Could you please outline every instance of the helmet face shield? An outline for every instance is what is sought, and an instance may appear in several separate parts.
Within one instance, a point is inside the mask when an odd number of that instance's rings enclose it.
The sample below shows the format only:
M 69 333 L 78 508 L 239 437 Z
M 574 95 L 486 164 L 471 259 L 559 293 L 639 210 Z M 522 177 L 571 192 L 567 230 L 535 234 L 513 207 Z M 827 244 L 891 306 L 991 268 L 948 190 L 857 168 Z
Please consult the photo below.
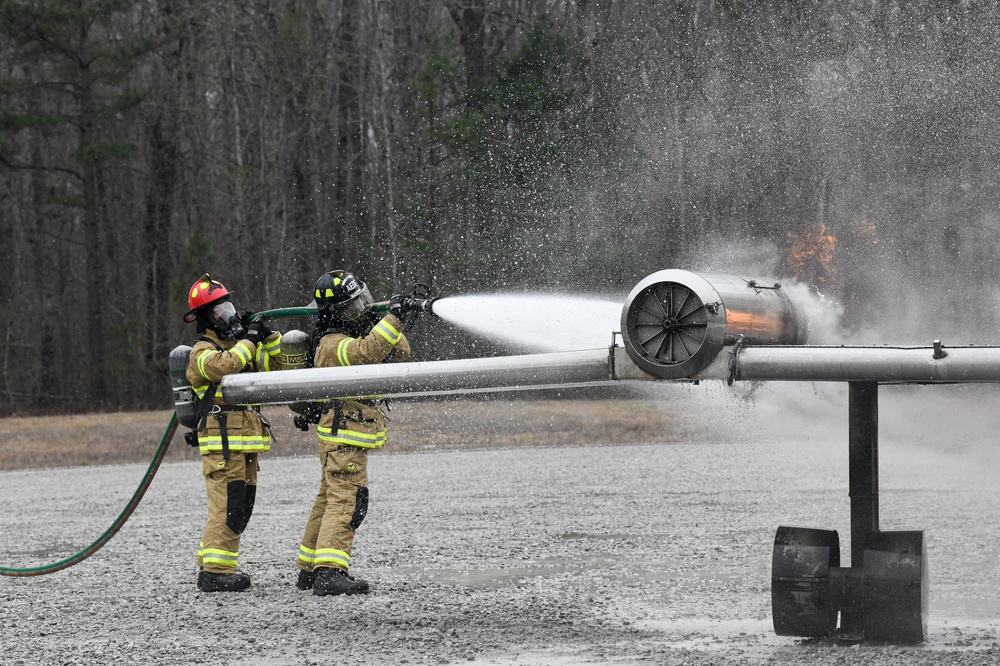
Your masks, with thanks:
M 218 302 L 212 307 L 207 314 L 207 319 L 211 327 L 225 336 L 235 339 L 242 338 L 245 332 L 241 321 L 232 302 L 228 300 Z
M 343 321 L 355 321 L 365 314 L 374 301 L 367 286 L 362 283 L 361 292 L 356 296 L 347 302 L 336 305 L 331 308 L 334 317 Z

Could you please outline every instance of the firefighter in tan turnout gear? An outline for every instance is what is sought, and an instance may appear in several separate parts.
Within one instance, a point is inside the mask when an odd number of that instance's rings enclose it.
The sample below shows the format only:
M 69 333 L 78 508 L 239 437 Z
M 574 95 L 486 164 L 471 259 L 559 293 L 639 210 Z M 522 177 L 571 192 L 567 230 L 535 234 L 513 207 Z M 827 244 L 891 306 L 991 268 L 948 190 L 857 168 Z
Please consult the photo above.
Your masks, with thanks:
M 280 369 L 279 357 L 282 334 L 270 330 L 263 322 L 253 322 L 245 329 L 226 287 L 206 274 L 191 286 L 188 300 L 190 310 L 183 316 L 186 323 L 197 322 L 198 340 L 191 349 L 186 375 L 202 407 L 197 439 L 202 459 L 202 468 L 207 490 L 208 516 L 197 555 L 199 569 L 198 589 L 206 592 L 243 590 L 251 586 L 250 576 L 237 569 L 240 540 L 250 518 L 255 503 L 259 453 L 268 451 L 271 439 L 269 426 L 256 408 L 224 406 L 215 394 L 223 376 L 242 372 Z
M 318 418 L 317 428 L 322 475 L 318 492 L 302 538 L 297 564 L 300 569 L 296 587 L 318 595 L 363 594 L 369 591 L 369 583 L 348 575 L 355 531 L 365 518 L 368 506 L 368 451 L 383 446 L 387 436 L 383 401 L 376 397 L 319 403 L 323 409 L 311 415 Z M 388 314 L 380 318 L 369 310 L 373 300 L 366 285 L 349 272 L 337 270 L 323 274 L 316 283 L 314 293 L 318 314 L 312 341 L 313 367 L 347 366 L 406 360 L 410 354 L 409 344 L 403 332 L 408 306 L 405 297 L 393 297 Z

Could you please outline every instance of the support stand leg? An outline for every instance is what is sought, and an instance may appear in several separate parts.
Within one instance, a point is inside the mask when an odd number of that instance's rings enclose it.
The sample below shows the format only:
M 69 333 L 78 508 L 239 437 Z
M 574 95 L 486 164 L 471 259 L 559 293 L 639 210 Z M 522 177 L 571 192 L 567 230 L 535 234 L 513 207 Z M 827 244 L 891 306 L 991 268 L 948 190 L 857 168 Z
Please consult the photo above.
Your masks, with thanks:
M 879 531 L 878 434 L 878 382 L 849 382 L 849 493 L 851 504 L 851 547 L 850 567 L 859 579 L 864 565 L 864 552 L 867 541 Z M 863 636 L 864 626 L 863 600 L 861 595 L 851 595 L 847 608 L 841 611 L 841 631 L 849 636 Z
M 849 492 L 851 504 L 851 527 L 850 566 L 839 567 L 839 538 L 836 531 L 794 527 L 779 527 L 775 539 L 772 563 L 772 611 L 776 633 L 780 635 L 822 636 L 832 635 L 840 640 L 921 643 L 926 637 L 928 584 L 925 541 L 922 532 L 881 531 L 879 527 L 878 426 L 878 383 L 858 381 L 849 383 Z M 840 614 L 839 630 L 836 623 L 838 610 Z

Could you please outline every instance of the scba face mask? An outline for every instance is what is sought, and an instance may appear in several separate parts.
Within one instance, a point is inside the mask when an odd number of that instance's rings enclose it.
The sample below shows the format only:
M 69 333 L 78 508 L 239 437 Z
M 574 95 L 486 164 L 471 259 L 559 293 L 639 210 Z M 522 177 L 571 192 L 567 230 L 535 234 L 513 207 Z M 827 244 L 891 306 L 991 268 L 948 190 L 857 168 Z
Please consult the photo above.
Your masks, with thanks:
M 228 301 L 223 301 L 213 306 L 209 312 L 207 319 L 212 328 L 224 336 L 234 339 L 239 339 L 243 338 L 245 334 L 245 330 L 232 302 Z

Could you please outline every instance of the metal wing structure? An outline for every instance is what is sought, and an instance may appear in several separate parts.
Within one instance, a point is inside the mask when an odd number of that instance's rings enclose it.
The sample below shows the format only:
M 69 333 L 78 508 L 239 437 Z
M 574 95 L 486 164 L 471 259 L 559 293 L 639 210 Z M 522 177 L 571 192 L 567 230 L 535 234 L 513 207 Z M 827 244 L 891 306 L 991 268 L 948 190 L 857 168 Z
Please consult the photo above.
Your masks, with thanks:
M 580 351 L 412 363 L 293 370 L 225 376 L 221 384 L 222 398 L 231 405 L 278 404 L 372 395 L 400 397 L 593 385 L 608 382 L 663 381 L 760 381 L 847 382 L 849 386 L 849 447 L 851 519 L 850 566 L 841 566 L 837 531 L 782 526 L 777 529 L 772 552 L 772 615 L 776 634 L 809 637 L 839 636 L 847 639 L 907 643 L 924 642 L 927 630 L 928 582 L 925 539 L 922 531 L 880 531 L 878 507 L 878 387 L 882 384 L 938 384 L 1000 381 L 1000 347 L 945 347 L 937 340 L 927 347 L 809 346 L 805 314 L 775 280 L 671 269 L 649 275 L 634 287 L 623 305 L 619 346 Z

